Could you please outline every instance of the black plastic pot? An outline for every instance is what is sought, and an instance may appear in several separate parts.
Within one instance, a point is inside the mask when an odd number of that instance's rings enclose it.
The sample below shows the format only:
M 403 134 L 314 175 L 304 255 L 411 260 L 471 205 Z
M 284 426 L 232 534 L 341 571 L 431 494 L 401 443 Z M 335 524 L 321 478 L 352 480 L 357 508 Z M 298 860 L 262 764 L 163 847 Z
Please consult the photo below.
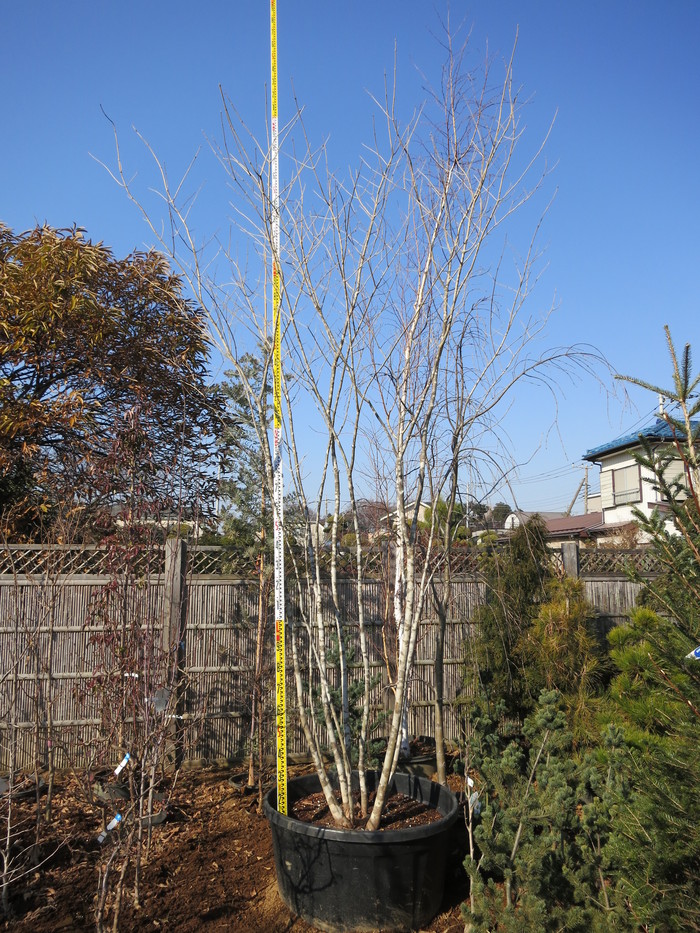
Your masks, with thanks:
M 319 929 L 330 931 L 398 931 L 419 929 L 434 917 L 441 905 L 450 834 L 458 811 L 457 799 L 449 790 L 433 782 L 412 775 L 396 773 L 393 783 L 397 791 L 435 807 L 444 817 L 431 824 L 404 829 L 370 832 L 323 827 L 303 822 L 279 813 L 276 808 L 276 787 L 265 796 L 264 811 L 271 825 L 278 886 L 282 899 L 291 910 Z M 290 811 L 294 801 L 321 790 L 318 777 L 313 775 L 294 779 L 288 782 L 288 804 Z M 367 774 L 368 786 L 374 788 L 377 775 Z
M 409 759 L 399 759 L 398 768 L 399 772 L 410 774 L 430 780 L 437 771 L 437 759 L 435 755 L 421 755 L 419 756 L 413 756 Z

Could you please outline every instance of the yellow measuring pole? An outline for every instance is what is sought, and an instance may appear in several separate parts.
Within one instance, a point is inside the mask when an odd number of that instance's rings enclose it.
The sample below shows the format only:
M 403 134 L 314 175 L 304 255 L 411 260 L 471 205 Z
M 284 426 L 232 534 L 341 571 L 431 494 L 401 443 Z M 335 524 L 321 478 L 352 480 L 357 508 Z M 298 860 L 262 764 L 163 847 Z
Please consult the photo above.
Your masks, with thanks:
M 276 0 L 270 0 L 271 76 L 271 198 L 272 220 L 273 306 L 273 436 L 274 440 L 273 459 L 274 484 L 273 495 L 274 527 L 275 641 L 276 675 L 277 779 L 277 808 L 280 813 L 287 815 L 287 762 L 285 681 L 286 675 L 285 648 L 284 538 L 283 533 L 283 491 L 282 458 L 281 329 L 280 233 L 278 113 L 277 22 Z

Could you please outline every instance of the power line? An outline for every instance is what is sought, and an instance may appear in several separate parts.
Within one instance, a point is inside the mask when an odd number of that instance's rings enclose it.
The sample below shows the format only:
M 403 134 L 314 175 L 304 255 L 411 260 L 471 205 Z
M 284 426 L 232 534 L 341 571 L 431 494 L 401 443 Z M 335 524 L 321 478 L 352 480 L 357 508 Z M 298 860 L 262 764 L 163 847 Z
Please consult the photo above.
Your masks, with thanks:
M 576 469 L 581 469 L 573 465 L 566 465 L 568 466 L 558 468 L 541 473 L 522 477 L 516 476 L 511 477 L 509 481 L 513 485 L 523 485 L 539 483 L 547 480 L 551 480 L 564 477 L 570 474 Z
M 582 464 L 574 463 L 570 462 L 539 473 L 522 476 L 516 474 L 509 477 L 509 482 L 511 486 L 531 485 L 564 477 L 573 472 L 584 468 Z M 654 408 L 644 413 L 633 423 L 627 428 L 623 430 L 620 436 L 631 434 L 638 428 L 640 428 L 648 423 L 650 418 L 657 414 L 657 409 Z

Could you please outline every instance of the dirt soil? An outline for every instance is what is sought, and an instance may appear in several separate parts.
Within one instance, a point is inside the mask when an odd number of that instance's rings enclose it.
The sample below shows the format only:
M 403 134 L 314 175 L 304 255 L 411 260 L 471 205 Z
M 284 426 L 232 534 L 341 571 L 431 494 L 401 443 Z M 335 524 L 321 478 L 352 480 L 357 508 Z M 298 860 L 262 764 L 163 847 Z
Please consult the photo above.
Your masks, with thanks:
M 393 793 L 386 798 L 379 831 L 390 831 L 438 822 L 442 816 L 437 810 L 404 794 Z M 302 798 L 294 803 L 288 812 L 297 820 L 322 826 L 331 827 L 335 825 L 324 795 L 320 792 Z M 362 816 L 359 791 L 353 797 L 355 828 L 363 828 L 368 820 Z M 375 795 L 371 793 L 368 799 L 368 814 L 374 801 Z M 336 791 L 336 799 L 340 802 L 340 793 Z
M 153 846 L 143 869 L 139 907 L 134 906 L 132 878 L 127 875 L 118 931 L 227 931 L 253 933 L 306 933 L 314 928 L 290 913 L 277 893 L 270 829 L 264 816 L 258 812 L 258 795 L 247 791 L 229 769 L 204 769 L 184 773 L 178 780 L 165 822 L 153 829 Z M 76 780 L 67 775 L 59 780 L 54 793 L 54 820 L 42 828 L 42 840 L 35 866 L 11 890 L 12 919 L 0 921 L 0 929 L 24 933 L 49 933 L 95 929 L 94 908 L 101 869 L 120 840 L 111 833 L 101 846 L 96 839 L 101 828 L 100 812 L 86 804 L 80 796 Z M 463 933 L 460 905 L 466 896 L 466 876 L 463 866 L 465 839 L 459 831 L 455 832 L 441 912 L 426 929 L 426 933 Z M 31 825 L 31 803 L 21 802 L 17 816 L 24 815 Z M 307 767 L 290 768 L 290 776 L 310 771 Z M 120 863 L 113 862 L 114 880 Z

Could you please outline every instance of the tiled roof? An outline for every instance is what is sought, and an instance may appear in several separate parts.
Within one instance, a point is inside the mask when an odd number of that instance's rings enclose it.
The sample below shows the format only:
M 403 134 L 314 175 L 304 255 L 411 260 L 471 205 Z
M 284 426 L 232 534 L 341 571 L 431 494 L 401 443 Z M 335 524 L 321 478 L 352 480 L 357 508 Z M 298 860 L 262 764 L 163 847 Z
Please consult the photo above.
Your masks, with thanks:
M 673 438 L 673 432 L 671 427 L 665 420 L 657 418 L 654 423 L 638 431 L 625 435 L 589 450 L 583 455 L 583 459 L 593 462 L 599 460 L 603 456 L 631 447 L 637 447 L 640 443 L 640 438 L 644 438 L 651 442 L 667 442 Z M 697 432 L 700 422 L 692 422 L 693 433 Z
M 563 536 L 570 535 L 592 530 L 603 524 L 603 517 L 602 512 L 592 512 L 582 515 L 568 516 L 550 519 L 546 523 L 548 533 L 552 536 Z

